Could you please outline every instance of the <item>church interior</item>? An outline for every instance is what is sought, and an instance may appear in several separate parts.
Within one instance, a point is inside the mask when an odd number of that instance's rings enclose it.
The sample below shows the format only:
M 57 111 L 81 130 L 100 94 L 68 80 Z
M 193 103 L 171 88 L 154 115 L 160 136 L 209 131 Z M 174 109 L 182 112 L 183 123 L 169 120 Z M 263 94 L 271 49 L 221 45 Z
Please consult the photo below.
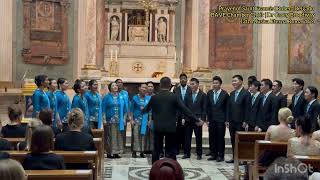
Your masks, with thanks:
M 285 163 L 299 162 L 312 167 L 313 172 L 320 171 L 320 143 L 316 139 L 320 140 L 320 106 L 317 99 L 320 86 L 320 1 L 315 0 L 85 0 L 0 0 L 0 7 L 0 103 L 0 129 L 11 123 L 9 106 L 16 105 L 21 109 L 21 123 L 29 124 L 35 111 L 34 98 L 35 91 L 39 88 L 36 76 L 43 75 L 59 84 L 59 77 L 70 82 L 65 91 L 71 103 L 78 93 L 74 86 L 83 82 L 92 88 L 91 81 L 97 84 L 97 91 L 101 96 L 101 100 L 113 91 L 112 87 L 115 81 L 120 92 L 119 79 L 130 101 L 141 92 L 142 84 L 152 84 L 155 94 L 161 91 L 160 78 L 167 77 L 171 78 L 172 90 L 180 89 L 184 76 L 188 85 L 194 83 L 198 86 L 197 95 L 200 90 L 209 99 L 209 91 L 214 93 L 213 108 L 216 108 L 215 92 L 215 81 L 219 83 L 230 99 L 235 98 L 234 106 L 227 102 L 226 119 L 227 125 L 223 122 L 223 156 L 219 162 L 211 150 L 217 148 L 212 139 L 209 119 L 210 109 L 206 107 L 207 118 L 201 127 L 201 156 L 199 153 L 197 127 L 192 127 L 190 139 L 191 156 L 184 151 L 185 144 L 177 155 L 178 167 L 182 168 L 184 179 L 203 180 L 259 179 L 272 173 L 267 166 L 260 165 L 261 155 L 269 151 L 273 154 L 282 154 L 283 158 L 289 157 L 289 141 L 272 141 L 271 126 L 281 126 L 273 128 L 290 128 L 297 133 L 298 143 L 308 141 L 316 148 L 311 154 L 304 152 L 293 155 L 293 159 L 281 159 Z M 132 153 L 136 137 L 130 119 L 125 125 L 121 158 L 109 157 L 106 131 L 114 132 L 112 128 L 100 128 L 92 129 L 95 151 L 75 151 L 74 154 L 53 150 L 64 157 L 64 161 L 70 163 L 91 163 L 93 168 L 85 170 L 81 169 L 52 172 L 31 170 L 24 170 L 29 179 L 81 179 L 128 180 L 160 179 L 150 175 L 153 167 L 152 151 L 137 158 Z M 250 124 L 245 119 L 236 123 L 230 120 L 233 113 L 238 113 L 238 119 L 242 119 L 241 108 L 232 112 L 231 108 L 237 108 L 238 90 L 235 85 L 235 81 L 241 81 L 241 88 L 247 92 L 249 106 L 252 99 L 252 108 L 257 94 L 262 94 L 261 103 L 257 111 L 265 114 L 264 120 L 268 121 L 268 113 L 262 111 L 275 111 L 272 123 L 265 128 L 256 123 L 250 132 Z M 290 10 L 302 18 L 303 22 L 291 21 L 296 17 L 288 17 L 289 21 L 278 19 L 277 15 L 286 12 L 279 10 L 259 10 L 258 7 L 304 7 Z M 18 151 L 15 146 L 25 138 L 5 138 L 2 133 L 0 139 L 5 139 L 14 145 L 11 151 L 7 151 L 12 159 L 22 162 L 28 151 Z M 264 108 L 270 92 L 274 94 L 275 103 L 279 93 L 285 95 L 285 106 L 272 104 L 269 109 Z M 305 105 L 300 109 L 304 118 L 309 119 L 312 127 L 308 135 L 303 125 L 305 120 L 296 114 L 298 101 L 303 99 Z M 284 108 L 289 109 L 294 122 L 282 126 L 280 112 Z M 245 108 L 247 119 L 255 113 L 254 109 Z M 280 179 L 294 178 L 291 172 L 282 174 Z M 315 179 L 320 179 L 320 174 L 312 175 L 310 168 L 307 175 Z M 256 19 L 260 12 L 264 17 L 264 23 Z M 253 14 L 245 21 L 239 17 L 247 14 Z M 274 86 L 280 87 L 279 92 L 274 92 Z M 257 7 L 251 11 L 242 7 Z M 235 13 L 237 6 L 242 9 Z M 306 19 L 309 14 L 313 19 Z M 299 92 L 296 86 L 302 87 Z M 232 10 L 226 7 L 236 7 Z M 221 127 L 214 126 L 213 130 Z M 245 106 L 240 103 L 239 108 Z

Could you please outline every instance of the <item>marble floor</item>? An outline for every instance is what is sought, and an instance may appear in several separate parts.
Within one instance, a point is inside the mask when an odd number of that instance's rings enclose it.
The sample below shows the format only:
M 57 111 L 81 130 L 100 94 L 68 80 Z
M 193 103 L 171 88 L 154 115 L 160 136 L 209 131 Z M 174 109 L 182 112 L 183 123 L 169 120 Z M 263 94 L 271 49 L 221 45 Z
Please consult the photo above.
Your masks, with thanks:
M 148 179 L 149 173 L 151 166 L 151 157 L 149 154 L 147 158 L 131 158 L 131 154 L 123 154 L 121 159 L 105 159 L 105 165 L 104 180 L 144 180 Z M 196 160 L 196 156 L 194 155 L 189 159 L 181 159 L 182 155 L 178 155 L 177 158 L 184 171 L 185 175 L 185 179 L 196 180 L 229 180 L 233 179 L 233 164 L 228 164 L 224 162 L 206 161 L 207 157 L 203 156 L 203 160 Z M 226 155 L 225 159 L 228 159 L 232 156 Z

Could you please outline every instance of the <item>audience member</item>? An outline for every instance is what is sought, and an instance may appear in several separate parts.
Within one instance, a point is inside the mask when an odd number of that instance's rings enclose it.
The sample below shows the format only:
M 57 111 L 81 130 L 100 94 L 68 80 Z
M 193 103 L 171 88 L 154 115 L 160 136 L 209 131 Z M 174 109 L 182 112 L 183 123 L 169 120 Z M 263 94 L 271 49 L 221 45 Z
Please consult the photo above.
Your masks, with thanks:
M 22 112 L 18 105 L 12 105 L 8 107 L 8 114 L 10 121 L 6 126 L 2 127 L 1 131 L 2 137 L 7 138 L 21 138 L 25 137 L 26 133 L 26 125 L 22 124 L 21 123 L 22 116 Z

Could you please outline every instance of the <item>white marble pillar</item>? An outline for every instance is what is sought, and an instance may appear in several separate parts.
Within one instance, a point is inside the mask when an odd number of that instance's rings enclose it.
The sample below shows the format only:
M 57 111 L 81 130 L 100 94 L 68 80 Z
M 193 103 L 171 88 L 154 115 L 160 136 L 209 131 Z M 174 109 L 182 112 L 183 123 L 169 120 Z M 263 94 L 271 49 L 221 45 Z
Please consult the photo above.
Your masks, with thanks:
M 74 52 L 75 56 L 74 65 L 74 79 L 79 78 L 79 77 L 81 73 L 81 68 L 83 68 L 86 63 L 86 50 L 85 52 L 86 46 L 86 8 L 87 0 L 79 0 L 75 1 L 75 12 L 74 10 L 75 16 L 75 22 L 74 27 L 75 31 L 74 35 L 75 39 L 74 44 Z
M 0 3 L 0 26 L 1 24 L 0 33 L 0 81 L 11 82 L 13 81 L 13 22 L 15 22 L 13 14 L 13 9 L 15 1 L 9 0 L 1 0 Z
M 258 63 L 258 68 L 257 75 L 259 79 L 265 78 L 274 79 L 276 78 L 276 70 L 275 65 L 276 67 L 275 56 L 275 34 L 276 28 L 275 24 L 263 24 L 258 26 L 261 30 L 259 43 L 261 43 L 258 45 L 259 49 L 260 59 L 260 63 Z M 265 6 L 266 7 L 271 6 L 275 6 L 276 0 L 270 0 L 266 1 L 260 1 L 261 6 Z
M 209 18 L 210 0 L 199 0 L 199 13 L 198 18 L 199 22 L 198 25 L 199 29 L 198 34 L 198 45 L 199 43 L 198 50 L 198 70 L 208 70 L 209 62 Z
M 197 70 L 198 64 L 199 43 L 198 32 L 199 34 L 199 0 L 195 1 L 193 1 L 192 8 L 192 32 L 191 37 L 192 35 L 191 54 L 191 67 L 192 71 L 193 71 Z
M 89 0 L 91 1 L 87 1 L 86 16 L 86 42 L 87 48 L 86 61 L 86 65 L 90 65 L 92 67 L 96 66 L 96 27 L 97 23 L 96 14 L 97 7 L 96 6 L 97 0 Z
M 101 69 L 104 67 L 104 54 L 105 30 L 105 22 L 106 24 L 105 17 L 105 1 L 103 0 L 97 0 L 97 5 L 96 3 L 97 8 L 96 13 L 97 18 L 96 29 L 96 42 L 97 40 L 96 49 L 96 53 L 97 63 L 96 63 L 98 68 Z
M 193 21 L 192 15 L 193 7 L 193 3 L 197 2 L 196 1 L 190 0 L 185 0 L 185 4 L 184 28 L 183 47 L 183 71 L 185 72 L 189 72 L 191 71 L 192 49 L 192 35 L 193 27 L 192 29 Z

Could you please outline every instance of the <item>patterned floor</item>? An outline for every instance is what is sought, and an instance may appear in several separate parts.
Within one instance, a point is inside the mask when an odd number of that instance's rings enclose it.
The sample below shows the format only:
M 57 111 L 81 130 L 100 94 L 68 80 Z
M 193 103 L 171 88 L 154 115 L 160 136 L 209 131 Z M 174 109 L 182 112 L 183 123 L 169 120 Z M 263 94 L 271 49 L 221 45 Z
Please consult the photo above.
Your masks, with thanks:
M 147 180 L 149 176 L 149 172 L 151 167 L 151 157 L 149 156 L 146 158 L 131 158 L 131 154 L 124 154 L 121 159 L 105 159 L 105 166 L 104 179 L 107 180 Z M 185 179 L 196 180 L 229 180 L 233 179 L 233 164 L 228 164 L 224 162 L 206 161 L 207 157 L 203 156 L 203 160 L 196 160 L 196 156 L 192 156 L 191 159 L 181 159 L 182 155 L 178 155 L 178 160 L 184 171 L 185 175 Z M 226 155 L 226 159 L 230 159 L 230 155 Z

